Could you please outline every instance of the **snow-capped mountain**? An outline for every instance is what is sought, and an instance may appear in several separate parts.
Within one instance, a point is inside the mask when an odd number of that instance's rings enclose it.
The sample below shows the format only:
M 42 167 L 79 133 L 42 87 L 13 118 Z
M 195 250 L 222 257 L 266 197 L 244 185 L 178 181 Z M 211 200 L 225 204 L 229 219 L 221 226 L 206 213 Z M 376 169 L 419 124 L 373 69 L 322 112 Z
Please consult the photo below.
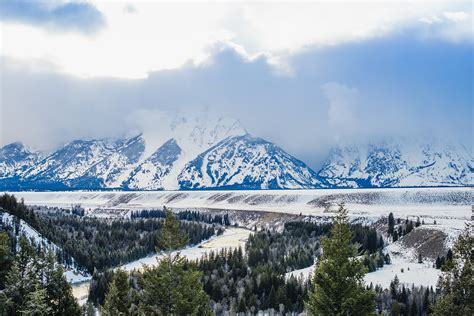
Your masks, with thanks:
M 213 117 L 206 114 L 202 116 L 176 115 L 161 121 L 156 132 L 148 131 L 122 139 L 75 140 L 46 155 L 26 149 L 21 143 L 13 143 L 0 149 L 0 190 L 24 190 L 111 189 L 144 190 L 205 189 L 213 188 L 232 189 L 273 189 L 359 187 L 465 186 L 473 185 L 474 160 L 471 149 L 453 142 L 447 144 L 433 141 L 392 140 L 370 145 L 345 146 L 334 148 L 321 169 L 317 173 L 276 145 L 247 133 L 237 120 Z
M 246 135 L 227 138 L 204 152 L 195 159 L 187 164 L 179 176 L 178 180 L 181 188 L 188 189 L 215 187 L 245 189 L 315 188 L 320 186 L 316 173 L 302 162 L 291 156 L 276 145 L 262 139 L 246 134 Z
M 40 158 L 40 154 L 36 152 L 30 150 L 26 148 L 20 142 L 16 142 L 0 148 L 0 179 L 5 178 L 9 178 L 14 177 L 20 174 L 33 166 Z
M 123 186 L 132 189 L 149 189 L 164 188 L 163 181 L 164 178 L 169 175 L 173 168 L 174 163 L 178 160 L 182 153 L 181 149 L 178 145 L 175 139 L 170 139 L 161 146 L 149 157 L 146 160 L 133 170 L 129 177 L 123 184 Z
M 19 168 L 11 167 L 9 172 L 0 183 L 0 188 L 5 190 L 36 189 L 128 189 L 148 190 L 233 187 L 291 188 L 316 187 L 315 173 L 298 160 L 289 155 L 275 145 L 250 136 L 238 121 L 226 118 L 181 116 L 177 115 L 168 119 L 169 126 L 160 125 L 159 136 L 149 131 L 130 138 L 123 139 L 75 140 L 41 159 L 36 159 L 33 163 L 21 160 L 25 155 L 20 151 L 16 154 L 6 155 L 2 163 L 9 166 L 11 161 L 16 161 Z M 203 184 L 194 183 L 192 187 L 185 183 L 185 174 L 189 173 L 188 166 L 192 166 L 199 155 L 222 148 L 227 144 L 230 150 L 245 150 L 249 159 L 244 159 L 245 152 L 241 152 L 233 157 L 221 157 L 228 160 L 226 166 L 239 165 L 235 170 L 227 169 L 225 173 L 233 173 L 233 181 L 223 174 L 223 178 L 207 184 L 207 179 L 203 179 Z M 12 145 L 7 145 L 2 150 L 7 153 Z M 245 146 L 231 148 L 241 144 L 245 140 Z M 166 142 L 159 142 L 166 137 Z M 10 174 L 18 176 L 13 178 Z
M 396 142 L 392 140 L 369 145 L 349 146 L 340 147 L 333 149 L 325 164 L 318 173 L 319 177 L 329 186 L 334 187 L 402 187 L 425 186 L 460 186 L 473 185 L 474 159 L 471 151 L 466 147 L 456 142 L 446 143 L 434 141 L 405 140 Z
M 136 163 L 143 153 L 144 149 L 144 142 L 140 135 L 129 139 L 112 141 L 108 140 L 78 140 L 72 141 L 50 155 L 39 161 L 31 168 L 25 171 L 22 176 L 28 187 L 33 187 L 37 186 L 46 188 L 50 187 L 59 188 L 100 188 L 112 186 L 121 175 L 130 165 Z

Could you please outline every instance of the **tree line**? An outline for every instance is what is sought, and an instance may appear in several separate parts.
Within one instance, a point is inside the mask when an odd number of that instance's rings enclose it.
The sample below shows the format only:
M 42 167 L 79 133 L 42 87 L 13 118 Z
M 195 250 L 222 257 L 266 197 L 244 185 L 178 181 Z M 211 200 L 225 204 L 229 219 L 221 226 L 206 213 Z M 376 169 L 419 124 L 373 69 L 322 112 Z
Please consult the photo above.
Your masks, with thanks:
M 43 212 L 39 214 L 29 208 L 22 202 L 18 202 L 13 195 L 4 194 L 0 199 L 0 206 L 16 217 L 23 220 L 40 233 L 43 237 L 57 245 L 60 249 L 57 254 L 58 261 L 68 266 L 75 264 L 91 274 L 96 270 L 100 271 L 127 263 L 144 257 L 160 249 L 158 242 L 158 237 L 162 228 L 163 218 L 147 218 L 119 219 L 111 220 L 79 216 L 59 210 L 53 210 L 49 212 Z M 181 221 L 180 226 L 189 238 L 189 244 L 194 245 L 216 234 L 221 234 L 224 230 L 216 224 L 210 224 L 185 221 Z

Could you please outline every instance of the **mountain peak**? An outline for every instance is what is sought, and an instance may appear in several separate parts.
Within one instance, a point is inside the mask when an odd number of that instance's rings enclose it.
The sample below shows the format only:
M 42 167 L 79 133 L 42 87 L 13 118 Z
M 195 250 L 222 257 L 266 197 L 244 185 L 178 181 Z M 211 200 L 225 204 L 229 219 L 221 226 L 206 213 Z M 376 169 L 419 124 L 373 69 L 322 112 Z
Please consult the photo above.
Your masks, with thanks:
M 178 178 L 180 187 L 184 189 L 216 188 L 263 189 L 302 188 L 315 188 L 320 184 L 315 173 L 302 162 L 291 156 L 272 143 L 246 133 L 246 134 L 226 138 L 201 154 L 195 159 L 187 164 Z

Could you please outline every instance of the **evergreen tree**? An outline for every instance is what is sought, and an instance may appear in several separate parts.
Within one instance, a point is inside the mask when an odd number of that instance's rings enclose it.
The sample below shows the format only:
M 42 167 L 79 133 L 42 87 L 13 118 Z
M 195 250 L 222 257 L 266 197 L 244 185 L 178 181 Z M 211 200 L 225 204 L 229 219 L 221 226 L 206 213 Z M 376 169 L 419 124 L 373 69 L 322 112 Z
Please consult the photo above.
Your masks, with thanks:
M 306 302 L 306 308 L 310 315 L 364 315 L 372 313 L 375 307 L 374 302 L 375 296 L 374 292 L 365 288 L 363 281 L 366 270 L 361 262 L 354 258 L 356 254 L 356 249 L 352 242 L 352 235 L 348 221 L 347 212 L 342 203 L 335 218 L 333 227 L 331 231 L 331 237 L 322 239 L 322 247 L 323 253 L 314 273 L 313 281 L 314 285 L 314 290 L 309 294 L 309 298 Z
M 128 276 L 124 270 L 118 269 L 115 273 L 111 284 L 110 284 L 108 292 L 106 296 L 104 305 L 103 310 L 104 315 L 126 315 L 129 311 L 131 304 L 129 297 L 130 285 L 129 287 Z
M 21 312 L 23 315 L 41 316 L 51 315 L 52 310 L 49 304 L 47 296 L 46 289 L 42 288 L 38 285 L 37 285 L 34 291 L 27 294 L 26 299 L 25 305 Z
M 7 233 L 5 232 L 0 232 L 0 290 L 4 289 L 6 276 L 10 268 L 12 261 L 11 246 L 10 239 Z
M 187 236 L 180 231 L 180 224 L 178 220 L 170 210 L 166 209 L 166 216 L 159 243 L 161 248 L 165 250 L 165 255 L 159 262 L 157 267 L 145 267 L 139 279 L 143 292 L 140 308 L 144 314 L 183 315 L 207 315 L 211 314 L 210 303 L 207 294 L 204 292 L 201 280 L 201 273 L 197 271 L 193 265 L 189 264 L 185 258 L 181 256 L 179 252 L 173 255 L 173 250 L 178 249 L 186 245 L 188 240 Z
M 5 284 L 5 288 L 3 292 L 1 292 L 0 297 L 1 297 L 0 302 L 1 302 L 0 306 L 2 314 L 9 315 L 17 315 L 21 309 L 23 305 L 24 299 L 21 287 L 22 285 L 20 272 L 18 264 L 16 261 L 14 261 L 6 277 Z
M 81 315 L 81 309 L 73 295 L 72 288 L 68 282 L 64 275 L 64 270 L 62 266 L 56 263 L 53 272 L 51 281 L 49 284 L 47 283 L 46 287 L 49 301 L 52 305 L 52 314 L 57 316 L 66 315 Z
M 17 255 L 12 258 L 12 263 L 4 281 L 5 287 L 3 291 L 0 291 L 0 315 L 7 315 L 80 315 L 80 309 L 72 293 L 71 287 L 63 275 L 63 269 L 55 260 L 55 255 L 50 251 L 47 255 L 45 251 L 39 248 L 35 250 L 28 241 L 26 237 L 22 236 L 18 239 L 20 248 Z
M 393 235 L 395 222 L 394 217 L 392 212 L 391 211 L 388 217 L 388 233 L 389 235 Z
M 472 224 L 468 224 L 464 232 L 459 237 L 455 244 L 452 254 L 452 261 L 447 261 L 444 267 L 444 272 L 440 284 L 440 289 L 443 296 L 436 302 L 434 310 L 435 315 L 474 315 L 474 274 L 473 270 L 474 264 L 474 239 L 471 235 Z
M 398 240 L 399 235 L 397 231 L 394 231 L 393 234 L 392 238 L 394 243 L 395 242 Z
M 410 308 L 410 316 L 417 316 L 419 314 L 418 309 L 416 302 L 417 301 L 413 301 Z

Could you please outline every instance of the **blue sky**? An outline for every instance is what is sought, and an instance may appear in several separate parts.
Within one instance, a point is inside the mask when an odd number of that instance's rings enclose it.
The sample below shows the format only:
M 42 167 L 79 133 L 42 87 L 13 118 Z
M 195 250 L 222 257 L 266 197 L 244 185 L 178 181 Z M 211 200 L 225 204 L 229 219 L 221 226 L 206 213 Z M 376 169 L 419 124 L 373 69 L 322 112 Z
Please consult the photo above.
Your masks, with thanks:
M 4 21 L 15 21 L 41 27 L 46 27 L 59 30 L 73 30 L 87 33 L 96 31 L 105 25 L 105 19 L 102 13 L 92 5 L 84 2 L 69 2 L 65 3 L 50 1 L 14 0 L 2 0 L 0 3 L 0 18 Z
M 74 138 L 119 136 L 140 127 L 140 112 L 150 116 L 164 112 L 209 108 L 212 112 L 238 118 L 251 133 L 274 142 L 314 167 L 331 147 L 342 142 L 372 142 L 387 137 L 422 137 L 431 136 L 460 140 L 472 144 L 473 104 L 473 50 L 472 13 L 468 2 L 376 5 L 354 3 L 349 5 L 325 3 L 316 5 L 295 5 L 179 4 L 143 5 L 90 3 L 72 4 L 57 3 L 53 6 L 33 5 L 24 13 L 27 2 L 21 2 L 22 7 L 11 7 L 7 16 L 0 16 L 4 37 L 2 44 L 1 145 L 18 140 L 39 148 L 52 148 Z M 5 118 L 20 115 L 31 128 L 27 129 Z M 73 9 L 58 10 L 66 5 Z

